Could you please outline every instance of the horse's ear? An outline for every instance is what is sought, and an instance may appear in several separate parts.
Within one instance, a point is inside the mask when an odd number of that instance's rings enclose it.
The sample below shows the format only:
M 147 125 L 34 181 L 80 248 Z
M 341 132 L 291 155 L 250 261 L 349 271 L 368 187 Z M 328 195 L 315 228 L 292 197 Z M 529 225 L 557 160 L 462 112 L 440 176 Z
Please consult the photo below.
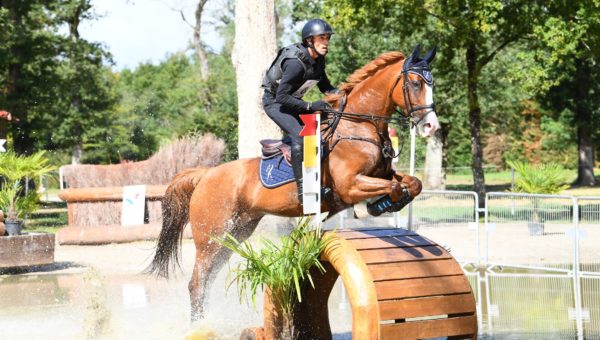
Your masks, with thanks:
M 429 65 L 431 62 L 434 58 L 436 54 L 436 47 L 433 48 L 433 49 L 428 52 L 424 58 L 424 59 Z
M 414 49 L 412 53 L 411 57 L 413 61 L 417 60 L 418 57 L 419 59 L 420 52 L 420 48 L 421 48 L 420 44 L 417 44 Z

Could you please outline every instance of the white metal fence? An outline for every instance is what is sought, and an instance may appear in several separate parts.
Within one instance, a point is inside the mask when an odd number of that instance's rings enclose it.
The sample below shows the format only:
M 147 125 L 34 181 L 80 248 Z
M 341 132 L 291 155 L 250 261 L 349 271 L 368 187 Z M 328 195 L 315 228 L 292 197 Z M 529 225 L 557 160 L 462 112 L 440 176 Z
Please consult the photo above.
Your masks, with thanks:
M 541 339 L 560 338 L 600 339 L 600 197 L 584 197 L 507 193 L 487 193 L 485 201 L 485 220 L 480 223 L 477 195 L 473 192 L 447 191 L 423 191 L 411 205 L 398 213 L 370 219 L 356 220 L 347 212 L 340 214 L 340 227 L 393 226 L 413 229 L 449 249 L 461 264 L 473 288 L 479 311 L 480 332 L 494 336 L 502 334 Z

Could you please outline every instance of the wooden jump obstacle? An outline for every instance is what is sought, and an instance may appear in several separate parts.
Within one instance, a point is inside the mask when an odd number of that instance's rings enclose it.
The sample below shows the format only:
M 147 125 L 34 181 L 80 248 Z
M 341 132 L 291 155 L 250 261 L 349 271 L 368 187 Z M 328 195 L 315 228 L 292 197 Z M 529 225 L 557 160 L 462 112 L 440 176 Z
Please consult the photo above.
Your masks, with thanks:
M 332 339 L 326 302 L 338 276 L 342 279 L 352 310 L 352 339 L 423 339 L 439 337 L 448 337 L 452 339 L 475 339 L 477 335 L 477 321 L 475 300 L 470 285 L 459 264 L 442 246 L 407 229 L 380 229 L 341 230 L 334 233 L 335 238 L 321 255 L 327 271 L 324 275 L 313 274 L 316 289 L 307 286 L 303 290 L 303 301 L 295 311 L 294 324 L 300 339 Z M 267 294 L 265 294 L 264 314 L 265 318 L 264 328 L 246 329 L 242 334 L 242 339 L 275 339 L 281 326 Z
M 58 244 L 92 244 L 115 243 L 157 238 L 161 229 L 162 218 L 161 201 L 167 186 L 146 186 L 146 193 L 145 202 L 148 220 L 147 224 L 125 227 L 121 226 L 121 217 L 123 194 L 123 187 L 74 188 L 64 189 L 59 193 L 59 198 L 67 202 L 68 216 L 68 227 L 61 229 L 58 234 Z

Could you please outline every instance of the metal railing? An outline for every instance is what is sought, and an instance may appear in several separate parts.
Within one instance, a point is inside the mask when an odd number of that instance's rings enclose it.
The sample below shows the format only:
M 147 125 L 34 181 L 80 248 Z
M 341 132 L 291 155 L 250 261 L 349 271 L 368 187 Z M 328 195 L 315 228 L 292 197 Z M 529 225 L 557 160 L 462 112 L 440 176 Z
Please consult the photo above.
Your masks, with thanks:
M 471 262 L 479 263 L 480 257 L 480 238 L 477 208 L 479 203 L 477 194 L 473 192 L 425 190 L 412 202 L 412 215 L 407 217 L 407 228 L 418 231 L 422 235 L 435 241 L 451 251 L 454 257 L 461 263 Z M 401 214 L 407 214 L 408 209 L 404 209 Z
M 561 269 L 566 272 L 572 270 L 575 255 L 574 248 L 574 240 L 568 237 L 575 221 L 573 213 L 574 201 L 573 197 L 569 196 L 509 193 L 499 193 L 494 192 L 486 194 L 485 215 L 485 264 L 504 264 L 508 263 L 531 266 L 536 268 Z M 550 247 L 553 252 L 546 252 Z
M 600 241 L 600 197 L 585 197 L 491 192 L 486 195 L 485 208 L 485 223 L 480 226 L 477 195 L 473 192 L 449 191 L 424 191 L 413 201 L 411 209 L 405 208 L 401 212 L 364 220 L 365 225 L 355 221 L 348 227 L 365 226 L 395 226 L 415 230 L 447 248 L 462 265 L 476 296 L 480 328 L 483 333 L 510 333 L 521 334 L 528 338 L 559 338 L 600 339 Z M 345 212 L 341 216 L 340 225 L 351 220 L 351 213 Z

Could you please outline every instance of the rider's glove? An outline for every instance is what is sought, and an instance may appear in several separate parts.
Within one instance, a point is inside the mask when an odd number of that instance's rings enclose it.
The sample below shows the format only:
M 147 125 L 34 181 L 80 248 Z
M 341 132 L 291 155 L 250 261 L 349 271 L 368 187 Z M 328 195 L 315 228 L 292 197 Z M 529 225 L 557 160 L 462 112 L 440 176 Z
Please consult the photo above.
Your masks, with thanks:
M 324 101 L 321 100 L 317 101 L 310 103 L 309 107 L 309 111 L 313 112 L 317 111 L 321 111 L 324 112 L 331 109 L 331 105 Z

